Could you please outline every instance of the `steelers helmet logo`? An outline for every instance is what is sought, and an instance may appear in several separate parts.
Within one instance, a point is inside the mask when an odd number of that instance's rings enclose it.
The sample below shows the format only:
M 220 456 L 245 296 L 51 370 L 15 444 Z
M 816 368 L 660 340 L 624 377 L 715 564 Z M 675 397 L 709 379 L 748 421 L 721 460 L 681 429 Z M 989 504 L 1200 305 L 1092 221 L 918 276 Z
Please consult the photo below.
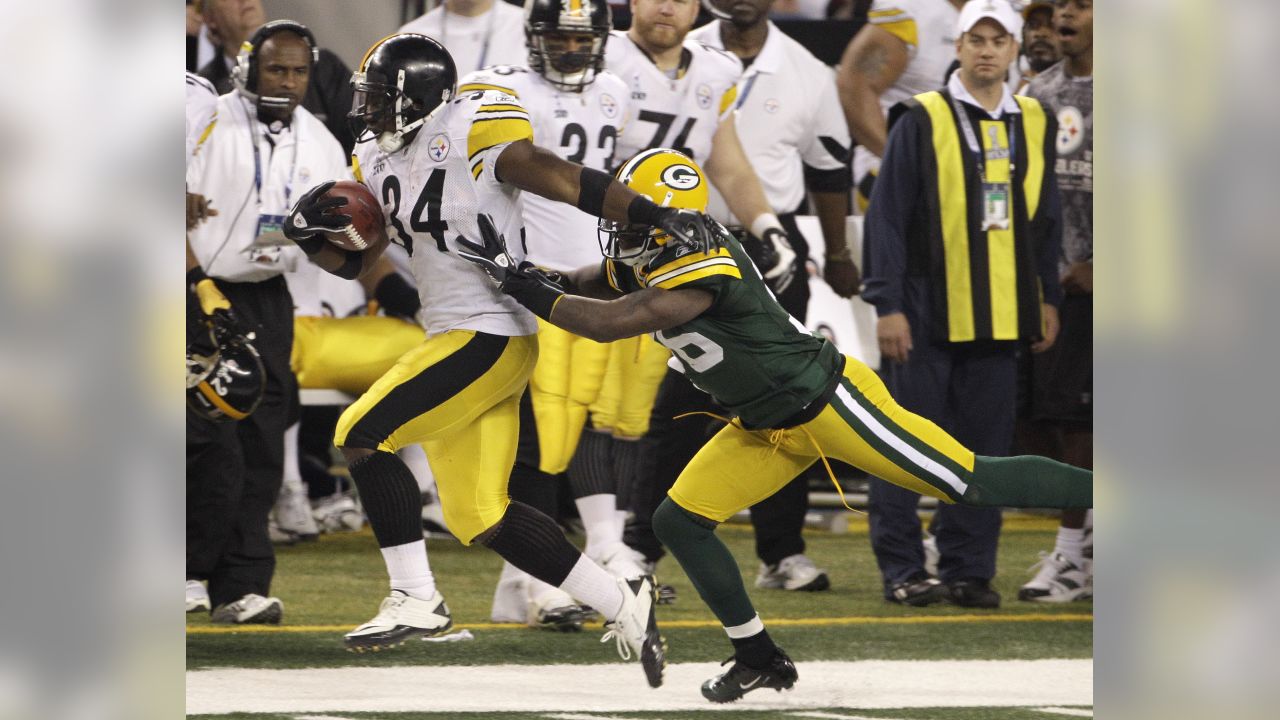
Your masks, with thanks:
M 674 189 L 687 191 L 698 187 L 701 181 L 698 171 L 687 164 L 675 164 L 665 168 L 661 174 L 661 180 L 663 184 Z

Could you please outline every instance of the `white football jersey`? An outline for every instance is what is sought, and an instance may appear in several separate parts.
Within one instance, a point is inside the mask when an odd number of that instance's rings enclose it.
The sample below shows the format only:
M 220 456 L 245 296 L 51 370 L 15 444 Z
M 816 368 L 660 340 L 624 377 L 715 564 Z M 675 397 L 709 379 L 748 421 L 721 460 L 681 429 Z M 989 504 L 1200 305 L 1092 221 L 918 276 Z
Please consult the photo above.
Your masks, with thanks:
M 699 165 L 705 165 L 710 155 L 713 137 L 721 121 L 733 112 L 736 95 L 736 85 L 744 69 L 737 57 L 687 39 L 688 62 L 674 80 L 658 68 L 625 32 L 614 31 L 607 45 L 606 62 L 608 70 L 621 78 L 629 86 L 631 103 L 625 123 L 627 131 L 618 144 L 617 160 L 623 162 L 642 150 L 660 147 L 673 148 L 690 155 Z
M 620 78 L 608 72 L 598 73 L 591 84 L 579 92 L 563 91 L 552 85 L 536 72 L 524 66 L 496 66 L 468 75 L 459 82 L 459 93 L 488 89 L 506 92 L 516 96 L 529 114 L 536 144 L 568 160 L 605 172 L 611 172 L 616 162 L 615 154 L 629 102 L 629 90 Z M 523 197 L 527 259 L 541 266 L 564 271 L 600 263 L 601 257 L 597 230 L 598 218 L 567 204 L 528 194 Z
M 186 72 L 186 98 L 185 102 L 186 116 L 185 132 L 186 140 L 186 160 L 188 164 L 212 131 L 217 118 L 218 94 L 209 81 L 197 75 Z
M 537 328 L 535 317 L 500 290 L 483 270 L 457 255 L 459 236 L 480 244 L 477 213 L 486 212 L 505 238 L 515 261 L 524 260 L 521 191 L 498 181 L 493 170 L 498 156 L 510 142 L 533 139 L 529 116 L 514 96 L 494 91 L 478 91 L 459 95 L 418 131 L 412 143 L 394 154 L 384 154 L 373 140 L 358 144 L 353 154 L 354 175 L 381 200 L 391 241 L 406 248 L 419 293 L 424 323 L 429 336 L 458 328 L 509 336 L 533 334 Z
M 908 49 L 908 63 L 898 80 L 880 96 L 881 109 L 886 115 L 891 107 L 918 94 L 941 89 L 944 85 L 946 71 L 956 58 L 955 48 L 959 11 L 949 0 L 874 0 L 868 14 L 868 22 L 896 36 L 906 44 Z M 855 177 L 860 177 L 871 169 L 879 169 L 879 159 L 860 145 L 855 151 Z

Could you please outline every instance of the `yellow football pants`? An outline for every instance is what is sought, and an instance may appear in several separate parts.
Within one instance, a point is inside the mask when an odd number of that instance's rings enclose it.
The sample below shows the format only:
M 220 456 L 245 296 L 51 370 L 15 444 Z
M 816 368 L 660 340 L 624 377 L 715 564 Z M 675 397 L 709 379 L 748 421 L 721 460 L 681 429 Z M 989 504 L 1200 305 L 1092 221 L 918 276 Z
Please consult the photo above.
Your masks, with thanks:
M 539 354 L 529 385 L 531 406 L 536 420 L 539 451 L 539 471 L 553 475 L 565 472 L 572 458 L 584 427 L 589 407 L 596 401 L 601 389 L 610 353 L 609 346 L 578 336 L 540 319 L 538 336 Z
M 410 443 L 422 443 L 436 479 L 445 520 L 452 533 L 465 545 L 501 519 L 508 504 L 507 483 L 515 458 L 519 428 L 519 400 L 538 358 L 537 336 L 505 337 L 468 330 L 455 330 L 433 336 L 406 354 L 339 417 L 334 445 L 393 452 Z
M 812 421 L 790 429 L 747 431 L 736 423 L 726 426 L 706 444 L 679 476 L 668 494 L 681 507 L 699 515 L 720 522 L 774 494 L 822 456 L 847 462 L 874 476 L 947 503 L 957 502 L 964 492 L 974 469 L 974 454 L 932 422 L 903 409 L 893 400 L 884 384 L 870 368 L 855 359 L 847 358 L 844 379 L 826 408 Z
M 418 325 L 400 319 L 380 316 L 360 316 L 344 318 L 301 316 L 294 319 L 294 340 L 291 357 L 291 366 L 301 388 L 336 389 L 355 395 L 365 392 L 379 378 L 390 369 L 401 356 L 423 342 L 425 333 Z
M 648 433 L 651 412 L 661 383 L 666 374 L 670 351 L 646 335 L 610 342 L 608 363 L 598 398 L 590 407 L 593 425 L 596 430 L 609 431 L 619 439 L 639 439 Z

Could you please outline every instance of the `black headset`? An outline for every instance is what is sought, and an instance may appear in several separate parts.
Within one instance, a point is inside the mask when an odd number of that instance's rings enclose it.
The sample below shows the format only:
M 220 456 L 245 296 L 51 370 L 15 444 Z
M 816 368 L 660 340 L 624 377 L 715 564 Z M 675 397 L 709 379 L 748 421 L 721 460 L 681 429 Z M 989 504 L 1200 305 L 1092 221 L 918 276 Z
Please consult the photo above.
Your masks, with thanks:
M 292 20 L 281 19 L 268 22 L 259 27 L 241 47 L 232 76 L 235 87 L 250 101 L 270 106 L 287 106 L 288 101 L 282 98 L 260 98 L 257 93 L 258 77 L 258 51 L 267 39 L 280 32 L 291 32 L 302 37 L 310 49 L 311 68 L 319 61 L 319 51 L 314 34 L 307 26 Z

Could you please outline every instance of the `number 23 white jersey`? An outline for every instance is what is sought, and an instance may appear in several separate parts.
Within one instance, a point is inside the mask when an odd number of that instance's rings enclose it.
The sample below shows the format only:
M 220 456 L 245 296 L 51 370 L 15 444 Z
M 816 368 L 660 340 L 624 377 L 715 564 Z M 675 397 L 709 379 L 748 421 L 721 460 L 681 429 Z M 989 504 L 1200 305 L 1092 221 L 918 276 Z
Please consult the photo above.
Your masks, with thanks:
M 498 181 L 493 170 L 498 156 L 509 143 L 534 138 L 528 115 L 515 97 L 505 93 L 489 91 L 461 94 L 420 130 L 409 146 L 393 154 L 383 153 L 372 140 L 357 145 L 353 154 L 353 172 L 381 201 L 391 241 L 404 247 L 411 257 L 410 263 L 423 307 L 422 315 L 428 336 L 456 329 L 469 329 L 499 335 L 512 336 L 534 334 L 538 328 L 534 316 L 500 291 L 483 270 L 457 255 L 459 236 L 480 244 L 477 213 L 484 210 L 507 240 L 509 250 L 517 262 L 524 258 L 521 191 Z
M 609 173 L 619 162 L 616 152 L 629 102 L 629 90 L 619 77 L 607 72 L 597 73 L 592 83 L 579 92 L 561 91 L 531 69 L 521 66 L 492 66 L 465 76 L 459 83 L 459 93 L 487 90 L 505 92 L 517 97 L 530 115 L 535 144 L 568 160 Z M 566 204 L 529 194 L 523 198 L 528 258 L 536 264 L 559 270 L 571 270 L 601 262 L 597 230 L 598 218 Z

